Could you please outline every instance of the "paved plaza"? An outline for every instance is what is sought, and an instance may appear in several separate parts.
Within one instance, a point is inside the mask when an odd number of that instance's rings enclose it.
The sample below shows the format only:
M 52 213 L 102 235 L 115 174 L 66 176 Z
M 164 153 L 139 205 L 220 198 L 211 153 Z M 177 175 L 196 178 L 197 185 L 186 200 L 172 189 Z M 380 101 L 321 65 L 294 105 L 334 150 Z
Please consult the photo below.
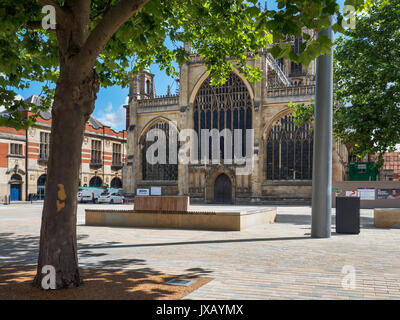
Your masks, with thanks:
M 187 299 L 400 299 L 400 229 L 376 229 L 373 225 L 373 210 L 362 210 L 361 235 L 341 235 L 333 233 L 331 239 L 310 239 L 311 211 L 310 207 L 279 207 L 276 224 L 258 226 L 239 232 L 224 232 L 100 227 L 84 226 L 84 209 L 96 207 L 119 209 L 128 209 L 132 205 L 78 205 L 78 235 L 79 259 L 81 267 L 120 269 L 187 276 L 203 276 L 215 279 L 184 298 Z M 0 266 L 22 264 L 35 264 L 37 258 L 42 204 L 30 204 L 0 205 Z M 350 284 L 355 270 L 355 288 Z

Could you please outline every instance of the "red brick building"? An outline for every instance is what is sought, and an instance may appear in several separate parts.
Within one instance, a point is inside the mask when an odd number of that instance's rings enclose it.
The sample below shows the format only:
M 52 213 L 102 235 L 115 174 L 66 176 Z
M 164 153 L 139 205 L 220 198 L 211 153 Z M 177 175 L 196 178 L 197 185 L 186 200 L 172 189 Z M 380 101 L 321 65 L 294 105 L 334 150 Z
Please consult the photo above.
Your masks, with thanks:
M 385 161 L 383 169 L 381 172 L 382 178 L 380 179 L 385 180 L 400 181 L 400 152 L 391 152 L 393 153 L 388 153 L 384 155 L 384 159 Z
M 49 153 L 51 121 L 51 112 L 42 112 L 40 117 L 38 117 L 36 125 L 28 130 L 17 130 L 6 127 L 0 127 L 0 201 L 4 201 L 5 197 L 10 197 L 12 201 L 29 199 L 29 194 L 37 194 L 39 198 L 43 198 L 45 191 L 47 164 Z M 126 154 L 126 130 L 117 132 L 91 116 L 86 126 L 85 134 L 82 149 L 80 176 L 80 186 L 99 186 L 106 185 L 112 187 L 122 187 L 122 170 Z M 36 102 L 38 98 L 34 96 L 26 99 L 30 102 Z M 0 116 L 7 116 L 3 111 Z

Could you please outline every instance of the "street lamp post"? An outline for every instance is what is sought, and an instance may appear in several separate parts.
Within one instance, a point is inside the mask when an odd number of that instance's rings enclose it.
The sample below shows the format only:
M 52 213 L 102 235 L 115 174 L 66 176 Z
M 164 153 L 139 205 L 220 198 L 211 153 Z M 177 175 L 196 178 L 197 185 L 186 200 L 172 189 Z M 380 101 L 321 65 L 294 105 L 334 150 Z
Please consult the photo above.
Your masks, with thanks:
M 333 48 L 330 55 L 324 55 L 317 58 L 316 83 L 315 112 L 314 110 L 314 141 L 312 195 L 312 217 L 311 236 L 314 238 L 330 238 L 331 236 L 332 178 L 332 128 L 333 106 Z M 333 36 L 332 28 L 330 27 L 319 32 L 318 37 L 325 35 L 332 40 Z M 330 19 L 332 25 L 332 16 Z

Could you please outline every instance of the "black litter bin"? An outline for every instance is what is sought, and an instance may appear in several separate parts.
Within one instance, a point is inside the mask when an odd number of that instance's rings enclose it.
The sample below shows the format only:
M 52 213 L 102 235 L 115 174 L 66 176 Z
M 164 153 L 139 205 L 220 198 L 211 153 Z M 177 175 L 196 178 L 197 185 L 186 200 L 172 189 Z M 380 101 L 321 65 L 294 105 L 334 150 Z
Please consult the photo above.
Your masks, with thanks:
M 336 197 L 336 232 L 340 234 L 360 234 L 360 197 Z

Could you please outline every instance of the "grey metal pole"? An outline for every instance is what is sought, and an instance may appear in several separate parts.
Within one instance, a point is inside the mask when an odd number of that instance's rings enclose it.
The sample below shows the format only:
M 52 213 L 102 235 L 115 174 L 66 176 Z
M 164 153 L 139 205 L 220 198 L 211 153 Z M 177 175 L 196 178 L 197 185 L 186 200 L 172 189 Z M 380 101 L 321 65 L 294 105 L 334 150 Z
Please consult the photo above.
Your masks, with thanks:
M 324 55 L 317 58 L 316 83 L 316 90 L 314 118 L 314 142 L 313 167 L 312 200 L 312 219 L 311 234 L 312 238 L 331 238 L 332 178 L 332 128 L 333 106 L 333 48 L 330 55 Z M 318 37 L 325 35 L 333 40 L 333 33 L 331 27 L 318 32 Z M 330 17 L 331 22 L 332 24 L 332 17 Z

